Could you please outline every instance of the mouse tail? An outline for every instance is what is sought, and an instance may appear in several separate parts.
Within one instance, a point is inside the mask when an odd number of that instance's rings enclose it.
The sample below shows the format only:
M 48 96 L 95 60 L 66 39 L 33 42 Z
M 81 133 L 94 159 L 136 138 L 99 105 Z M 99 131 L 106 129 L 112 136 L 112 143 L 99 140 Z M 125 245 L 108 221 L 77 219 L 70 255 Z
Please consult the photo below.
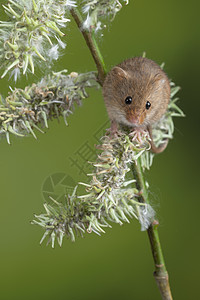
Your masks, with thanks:
M 147 127 L 149 133 L 150 139 L 149 141 L 151 146 L 151 150 L 152 152 L 157 154 L 158 153 L 159 153 L 163 152 L 166 148 L 168 144 L 169 140 L 167 139 L 166 138 L 165 142 L 158 147 L 157 148 L 155 144 L 154 144 L 152 131 L 152 127 L 150 126 Z

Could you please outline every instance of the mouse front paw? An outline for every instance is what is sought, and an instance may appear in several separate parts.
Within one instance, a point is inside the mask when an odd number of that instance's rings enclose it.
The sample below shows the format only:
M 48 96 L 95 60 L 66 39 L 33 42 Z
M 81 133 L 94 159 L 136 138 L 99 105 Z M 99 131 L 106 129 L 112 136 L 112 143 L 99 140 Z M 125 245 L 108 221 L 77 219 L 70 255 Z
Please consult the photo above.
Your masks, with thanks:
M 147 143 L 147 142 L 149 138 L 149 134 L 147 130 L 142 128 L 137 127 L 132 129 L 130 134 L 128 135 L 132 137 L 132 142 L 136 142 L 139 147 L 140 147 Z

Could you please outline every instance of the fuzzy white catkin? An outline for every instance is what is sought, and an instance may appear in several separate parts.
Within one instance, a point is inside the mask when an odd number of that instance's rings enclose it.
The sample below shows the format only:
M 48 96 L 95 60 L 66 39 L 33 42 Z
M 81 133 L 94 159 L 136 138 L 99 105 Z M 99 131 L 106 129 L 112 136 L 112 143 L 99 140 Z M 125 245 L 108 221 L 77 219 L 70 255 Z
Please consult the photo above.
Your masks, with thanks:
M 111 22 L 112 21 L 117 13 L 121 10 L 122 6 L 122 3 L 128 4 L 128 0 L 121 1 L 117 0 L 106 0 L 108 1 L 100 0 L 84 1 L 86 0 L 82 1 L 83 4 L 82 11 L 84 14 L 88 14 L 83 24 L 83 28 L 87 30 L 89 30 L 91 26 L 92 27 L 94 28 L 96 32 L 102 29 L 102 23 L 103 21 L 104 23 L 108 16 Z
M 144 231 L 148 229 L 151 223 L 155 216 L 155 212 L 152 207 L 148 204 L 144 205 L 146 206 L 140 206 L 138 209 L 138 219 L 141 225 L 141 231 Z
M 66 44 L 59 39 L 65 35 L 60 29 L 66 27 L 66 24 L 71 20 L 65 17 L 70 8 L 77 6 L 75 1 L 49 0 L 11 0 L 8 4 L 3 6 L 5 13 L 8 14 L 8 21 L 0 21 L 0 63 L 3 67 L 2 78 L 9 72 L 16 82 L 21 72 L 24 74 L 30 71 L 33 73 L 35 72 L 35 65 L 41 65 L 42 61 L 48 61 L 57 60 L 59 56 L 59 48 L 64 49 Z M 53 44 L 56 38 L 58 44 Z M 45 64 L 44 66 L 49 66 L 49 64 Z

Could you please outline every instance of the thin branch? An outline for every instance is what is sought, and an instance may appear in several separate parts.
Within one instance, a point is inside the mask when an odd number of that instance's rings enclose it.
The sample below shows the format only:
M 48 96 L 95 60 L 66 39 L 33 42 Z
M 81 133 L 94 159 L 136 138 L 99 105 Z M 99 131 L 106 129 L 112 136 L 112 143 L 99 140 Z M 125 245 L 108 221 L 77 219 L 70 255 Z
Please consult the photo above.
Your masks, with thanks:
M 91 53 L 97 68 L 98 72 L 98 81 L 102 86 L 107 72 L 106 69 L 104 61 L 94 36 L 94 32 L 90 32 L 84 29 L 83 26 L 83 21 L 81 16 L 79 12 L 76 8 L 72 8 L 70 12 L 82 34 Z
M 147 230 L 151 246 L 151 249 L 155 265 L 154 277 L 158 286 L 163 300 L 172 300 L 172 296 L 169 283 L 169 279 L 168 274 L 165 263 L 158 232 L 158 226 L 159 224 L 157 220 L 154 220 L 150 226 Z M 137 164 L 132 164 L 131 166 L 133 175 L 136 180 L 136 186 L 137 188 L 140 192 L 139 201 L 143 203 L 148 203 L 149 205 L 149 200 L 147 191 L 144 179 L 142 172 L 140 160 L 138 158 Z
M 169 283 L 168 274 L 166 268 L 159 238 L 158 229 L 158 225 L 159 225 L 158 221 L 154 220 L 154 222 L 150 226 L 148 230 L 148 234 L 151 246 L 151 249 L 154 261 L 155 267 L 154 277 L 158 286 L 163 300 L 172 300 L 172 296 Z M 71 13 L 83 36 L 89 48 L 95 62 L 98 71 L 100 84 L 103 85 L 104 80 L 106 75 L 106 69 L 104 61 L 94 37 L 94 35 L 87 31 L 83 29 L 83 23 L 82 18 L 78 10 L 73 8 L 71 9 Z M 139 200 L 140 202 L 149 204 L 148 194 L 147 191 L 143 174 L 142 172 L 140 160 L 138 158 L 137 164 L 132 163 L 132 166 L 131 166 L 134 177 L 136 180 L 136 186 L 140 193 Z

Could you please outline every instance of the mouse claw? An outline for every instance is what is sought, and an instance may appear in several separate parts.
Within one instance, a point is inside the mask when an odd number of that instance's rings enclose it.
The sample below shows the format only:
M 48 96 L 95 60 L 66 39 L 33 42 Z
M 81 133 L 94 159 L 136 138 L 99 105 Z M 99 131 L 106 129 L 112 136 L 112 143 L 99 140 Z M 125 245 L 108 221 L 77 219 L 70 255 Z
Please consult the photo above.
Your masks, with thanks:
M 149 135 L 147 131 L 143 129 L 138 128 L 134 128 L 130 134 L 130 135 L 132 138 L 133 136 L 132 141 L 136 141 L 137 142 L 139 146 L 143 145 L 147 140 L 149 137 Z

